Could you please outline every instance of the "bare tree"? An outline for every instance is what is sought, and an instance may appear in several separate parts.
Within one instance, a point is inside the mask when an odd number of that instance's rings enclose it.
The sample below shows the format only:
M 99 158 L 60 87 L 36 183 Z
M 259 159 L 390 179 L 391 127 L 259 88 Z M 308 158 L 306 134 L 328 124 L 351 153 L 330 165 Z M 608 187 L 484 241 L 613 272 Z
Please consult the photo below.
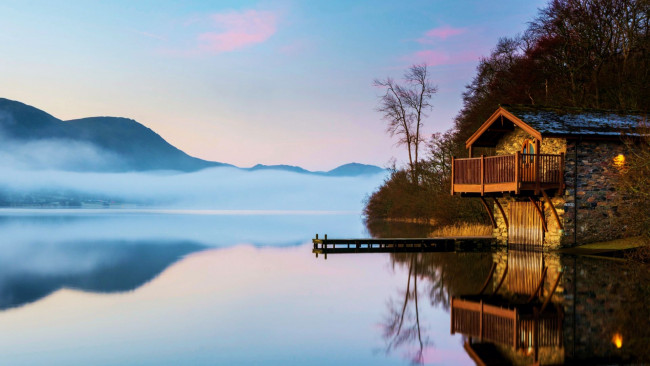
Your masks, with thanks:
M 403 144 L 407 146 L 409 161 L 409 170 L 414 183 L 418 183 L 419 157 L 419 147 L 422 140 L 421 132 L 423 124 L 423 119 L 427 117 L 426 111 L 432 109 L 431 99 L 437 91 L 437 87 L 430 82 L 426 64 L 416 65 L 411 66 L 404 74 L 404 84 L 400 85 L 390 77 L 383 80 L 375 79 L 374 85 L 385 89 L 385 94 L 381 96 L 377 110 L 383 114 L 383 118 L 388 122 L 387 132 L 392 136 L 399 136 L 398 144 Z

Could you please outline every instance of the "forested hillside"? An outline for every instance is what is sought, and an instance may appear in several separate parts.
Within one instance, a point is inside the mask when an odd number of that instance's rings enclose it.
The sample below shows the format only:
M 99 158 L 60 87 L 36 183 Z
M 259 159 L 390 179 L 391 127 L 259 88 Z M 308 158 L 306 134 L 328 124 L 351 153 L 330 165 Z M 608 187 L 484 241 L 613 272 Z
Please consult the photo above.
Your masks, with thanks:
M 648 16 L 650 2 L 646 0 L 553 0 L 540 10 L 523 34 L 501 38 L 490 55 L 481 59 L 474 76 L 469 82 L 463 95 L 463 107 L 455 118 L 455 126 L 451 130 L 431 136 L 427 144 L 427 157 L 416 165 L 418 179 L 414 182 L 406 168 L 395 167 L 391 176 L 380 189 L 368 198 L 365 212 L 367 220 L 392 218 L 411 218 L 432 219 L 442 224 L 460 220 L 472 222 L 484 220 L 482 209 L 475 201 L 450 196 L 451 156 L 466 156 L 465 141 L 501 104 L 541 105 L 577 108 L 606 109 L 647 113 L 650 102 L 650 26 Z

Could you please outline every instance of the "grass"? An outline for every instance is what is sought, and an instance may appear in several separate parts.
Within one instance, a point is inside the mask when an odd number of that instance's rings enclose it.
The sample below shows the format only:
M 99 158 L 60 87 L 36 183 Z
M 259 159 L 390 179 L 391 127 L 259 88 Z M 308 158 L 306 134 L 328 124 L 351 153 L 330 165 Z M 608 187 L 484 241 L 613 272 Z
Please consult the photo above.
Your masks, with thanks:
M 457 223 L 453 225 L 443 226 L 436 227 L 429 235 L 431 237 L 465 237 L 488 236 L 492 236 L 493 230 L 491 226 L 483 224 L 461 223 Z
M 559 252 L 575 254 L 597 254 L 628 250 L 641 247 L 645 245 L 642 237 L 638 236 L 636 237 L 632 237 L 600 242 L 591 243 L 578 246 L 579 247 L 561 249 Z
M 591 243 L 579 246 L 579 248 L 590 249 L 599 249 L 620 250 L 624 250 L 639 247 L 643 245 L 643 241 L 641 237 L 632 237 L 628 238 L 625 238 L 602 242 Z

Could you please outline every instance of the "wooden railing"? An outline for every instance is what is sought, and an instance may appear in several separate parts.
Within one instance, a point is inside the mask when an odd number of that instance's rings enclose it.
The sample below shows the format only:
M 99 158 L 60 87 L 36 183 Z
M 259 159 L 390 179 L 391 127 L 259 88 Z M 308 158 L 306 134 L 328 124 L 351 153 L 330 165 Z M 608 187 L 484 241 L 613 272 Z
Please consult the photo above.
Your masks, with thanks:
M 458 159 L 452 157 L 452 194 L 457 192 L 470 193 L 501 192 L 513 191 L 517 194 L 520 189 L 535 190 L 538 194 L 540 189 L 556 188 L 563 190 L 564 174 L 563 170 L 564 164 L 564 154 L 525 154 L 517 153 L 512 155 L 508 155 Z
M 536 342 L 539 347 L 554 346 L 562 346 L 562 316 L 554 312 L 538 313 L 536 319 L 534 314 L 526 313 L 520 313 L 517 307 L 507 308 L 486 304 L 481 301 L 464 300 L 459 298 L 451 298 L 451 333 L 459 333 L 485 341 L 514 346 L 515 349 L 534 347 Z M 536 332 L 537 340 L 534 339 Z
M 456 298 L 451 298 L 451 319 L 452 333 L 458 333 L 488 341 L 516 346 L 518 339 L 516 338 L 518 321 L 518 316 L 517 309 L 509 309 L 483 303 L 482 301 L 478 302 L 464 300 Z

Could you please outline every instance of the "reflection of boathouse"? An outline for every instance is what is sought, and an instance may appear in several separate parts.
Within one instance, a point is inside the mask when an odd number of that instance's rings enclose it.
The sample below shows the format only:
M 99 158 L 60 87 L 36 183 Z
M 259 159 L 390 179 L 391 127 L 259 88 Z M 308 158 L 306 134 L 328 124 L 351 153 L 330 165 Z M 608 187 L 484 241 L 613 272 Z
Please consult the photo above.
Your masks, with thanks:
M 562 307 L 553 301 L 553 296 L 561 278 L 561 273 L 554 268 L 549 271 L 549 267 L 544 264 L 543 253 L 535 252 L 509 251 L 505 264 L 495 262 L 482 288 L 475 294 L 457 296 L 451 298 L 451 332 L 464 334 L 467 338 L 465 349 L 477 362 L 487 359 L 509 359 L 519 363 L 533 363 L 541 359 L 547 363 L 554 363 L 563 357 L 563 329 L 562 325 L 564 314 Z
M 555 253 L 509 250 L 493 253 L 494 263 L 482 286 L 475 282 L 476 290 L 453 296 L 450 300 L 451 332 L 462 334 L 465 339 L 465 349 L 471 357 L 485 364 L 534 364 L 536 359 L 539 364 L 617 364 L 649 359 L 650 320 L 650 299 L 644 286 L 650 278 L 648 271 L 632 271 L 627 263 L 613 260 L 562 255 Z
M 480 197 L 491 218 L 495 236 L 500 242 L 552 247 L 611 238 L 619 233 L 611 229 L 617 222 L 617 207 L 613 200 L 615 196 L 613 176 L 625 161 L 625 146 L 622 142 L 621 133 L 633 133 L 643 119 L 635 115 L 621 115 L 604 111 L 581 111 L 527 106 L 523 107 L 501 107 L 465 142 L 470 158 L 452 159 L 452 194 Z

